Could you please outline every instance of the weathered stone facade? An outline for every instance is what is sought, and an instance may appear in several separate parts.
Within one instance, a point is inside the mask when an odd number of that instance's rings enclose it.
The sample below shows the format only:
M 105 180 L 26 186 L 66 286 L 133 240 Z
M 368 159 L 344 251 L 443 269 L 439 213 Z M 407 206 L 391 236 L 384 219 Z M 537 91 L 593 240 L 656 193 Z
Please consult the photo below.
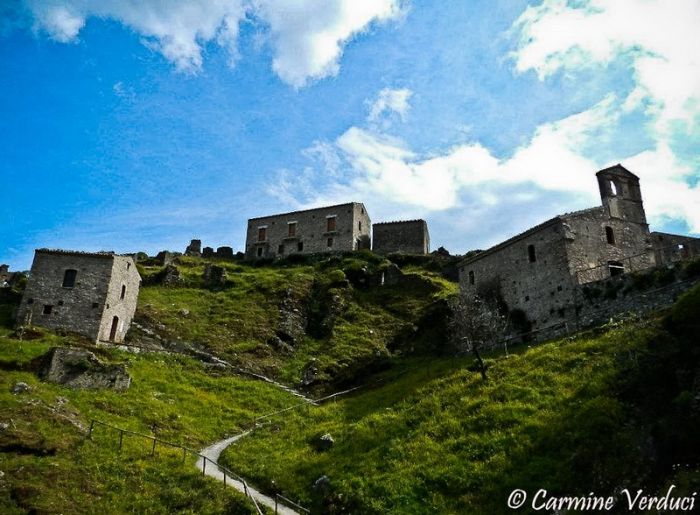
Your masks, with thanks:
M 37 249 L 35 253 L 30 275 L 18 313 L 17 323 L 46 327 L 55 330 L 65 330 L 82 334 L 96 341 L 101 340 L 119 342 L 123 341 L 136 309 L 141 279 L 132 256 L 122 256 L 111 253 L 87 253 L 57 250 Z
M 377 223 L 373 224 L 372 229 L 372 250 L 381 254 L 397 253 L 423 255 L 430 253 L 430 241 L 427 223 L 423 220 L 409 220 L 407 221 L 401 221 Z
M 518 309 L 524 312 L 535 328 L 571 319 L 580 285 L 597 281 L 628 272 L 647 269 L 656 265 L 659 251 L 649 231 L 644 211 L 638 177 L 619 165 L 598 171 L 597 176 L 603 206 L 557 216 L 491 248 L 461 263 L 459 269 L 460 289 L 471 294 L 498 294 L 511 310 Z
M 245 257 L 250 260 L 265 258 L 285 257 L 291 254 L 309 254 L 348 251 L 370 248 L 370 233 L 371 221 L 363 204 L 355 202 L 344 204 L 249 219 L 247 229 Z
M 657 232 L 652 232 L 651 237 L 654 250 L 656 263 L 662 265 L 666 265 L 694 257 L 700 255 L 700 238 L 691 238 L 686 236 Z

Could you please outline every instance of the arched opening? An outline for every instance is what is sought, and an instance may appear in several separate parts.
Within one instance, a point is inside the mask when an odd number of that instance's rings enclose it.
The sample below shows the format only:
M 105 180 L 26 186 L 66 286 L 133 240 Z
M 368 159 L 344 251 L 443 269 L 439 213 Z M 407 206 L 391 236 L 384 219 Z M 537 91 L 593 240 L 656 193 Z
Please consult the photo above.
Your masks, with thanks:
M 618 192 L 616 184 L 615 185 L 614 181 L 610 180 L 609 183 L 610 190 L 610 194 L 613 196 L 617 196 Z
M 120 300 L 124 300 L 126 292 L 126 285 L 122 285 L 121 289 Z
M 607 242 L 609 244 L 615 245 L 615 240 L 614 233 L 612 227 L 606 225 L 605 230 Z
M 119 318 L 115 315 L 112 320 L 112 324 L 111 326 L 109 339 L 110 341 L 114 341 L 117 333 L 119 322 Z
M 71 269 L 67 269 L 69 270 L 65 270 L 64 275 L 62 286 L 66 288 L 71 288 L 75 286 L 76 279 L 77 275 L 77 270 Z

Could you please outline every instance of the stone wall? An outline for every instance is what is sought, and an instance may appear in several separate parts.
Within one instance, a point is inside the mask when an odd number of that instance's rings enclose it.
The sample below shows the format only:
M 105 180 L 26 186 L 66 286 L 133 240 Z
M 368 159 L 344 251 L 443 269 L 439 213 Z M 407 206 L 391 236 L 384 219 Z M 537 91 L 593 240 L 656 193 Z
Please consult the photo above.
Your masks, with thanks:
M 79 333 L 95 340 L 109 338 L 113 317 L 118 316 L 118 330 L 114 340 L 122 341 L 136 307 L 140 280 L 134 261 L 131 257 L 117 256 L 111 253 L 86 253 L 40 249 L 36 251 L 29 278 L 17 316 L 18 323 L 44 327 L 54 330 L 64 330 Z M 73 286 L 63 286 L 67 270 L 76 270 Z M 121 299 L 121 287 L 126 285 L 125 298 Z
M 651 232 L 651 237 L 652 245 L 654 250 L 655 260 L 658 265 L 664 265 L 673 263 L 693 257 L 700 256 L 700 239 L 686 236 L 657 232 Z
M 640 223 L 610 217 L 606 207 L 599 207 L 560 217 L 563 223 L 570 272 L 574 277 L 574 281 L 579 284 L 605 279 L 611 275 L 610 264 L 621 269 L 615 270 L 625 273 L 654 267 L 655 263 L 648 227 L 645 223 Z
M 383 254 L 398 253 L 422 255 L 428 254 L 430 243 L 427 223 L 423 220 L 412 220 L 408 221 L 403 221 L 379 223 L 373 224 L 372 229 L 372 247 L 373 251 Z
M 572 293 L 575 285 L 569 272 L 567 251 L 563 234 L 563 227 L 559 219 L 553 219 L 464 262 L 459 269 L 459 281 L 461 291 L 482 296 L 488 296 L 495 292 L 504 300 L 510 310 L 518 309 L 524 311 L 534 328 L 566 319 L 566 307 L 571 305 Z
M 343 252 L 366 248 L 370 248 L 370 231 L 371 221 L 362 203 L 349 203 L 339 205 L 256 218 L 248 220 L 245 256 L 249 259 L 283 257 L 293 254 L 309 254 L 331 252 Z M 328 219 L 335 216 L 335 230 L 329 230 Z

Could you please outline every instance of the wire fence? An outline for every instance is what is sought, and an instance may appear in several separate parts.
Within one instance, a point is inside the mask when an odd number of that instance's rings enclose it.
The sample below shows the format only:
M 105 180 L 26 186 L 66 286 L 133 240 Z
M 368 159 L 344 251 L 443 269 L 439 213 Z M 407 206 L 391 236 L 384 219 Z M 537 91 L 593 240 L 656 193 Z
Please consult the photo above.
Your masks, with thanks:
M 102 426 L 118 433 L 118 449 L 121 453 L 125 444 L 125 436 L 134 436 L 150 443 L 150 455 L 155 458 L 158 454 L 157 450 L 158 446 L 170 449 L 174 449 L 182 452 L 182 463 L 186 462 L 188 455 L 202 461 L 202 474 L 205 475 L 208 467 L 213 467 L 221 474 L 224 488 L 233 481 L 240 483 L 246 496 L 251 500 L 258 515 L 264 515 L 254 494 L 256 490 L 252 488 L 244 478 L 197 451 L 185 446 L 157 438 L 153 436 L 122 428 L 92 418 L 87 439 L 93 440 L 93 435 L 97 426 Z M 280 505 L 293 510 L 295 509 L 308 514 L 310 510 L 278 493 L 274 497 L 275 513 L 277 515 Z

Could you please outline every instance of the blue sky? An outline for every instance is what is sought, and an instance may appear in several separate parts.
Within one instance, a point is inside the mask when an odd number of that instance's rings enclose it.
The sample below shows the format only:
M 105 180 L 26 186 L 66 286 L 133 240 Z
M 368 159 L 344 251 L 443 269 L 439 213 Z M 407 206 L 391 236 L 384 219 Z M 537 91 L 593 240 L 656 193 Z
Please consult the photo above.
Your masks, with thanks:
M 17 269 L 29 268 L 34 247 L 131 251 L 183 250 L 190 238 L 202 238 L 204 245 L 243 247 L 246 218 L 270 213 L 345 201 L 363 201 L 374 221 L 424 217 L 429 223 L 433 248 L 442 245 L 455 252 L 487 247 L 553 215 L 598 204 L 595 170 L 620 161 L 639 176 L 652 230 L 700 234 L 700 63 L 694 49 L 700 48 L 700 1 L 602 0 L 567 2 L 342 0 L 324 2 L 280 0 L 143 1 L 121 0 L 14 0 L 0 7 L 0 163 L 4 201 L 0 205 L 0 260 Z

